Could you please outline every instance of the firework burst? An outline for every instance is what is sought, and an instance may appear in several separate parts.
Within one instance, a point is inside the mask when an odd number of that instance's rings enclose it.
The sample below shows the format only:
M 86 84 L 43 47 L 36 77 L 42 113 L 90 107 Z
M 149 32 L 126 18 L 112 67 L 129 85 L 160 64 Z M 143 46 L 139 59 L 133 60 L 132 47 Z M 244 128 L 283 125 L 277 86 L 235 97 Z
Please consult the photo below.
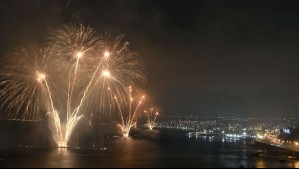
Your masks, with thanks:
M 70 25 L 65 25 L 60 29 L 54 30 L 50 33 L 49 42 L 49 47 L 45 49 L 31 48 L 19 48 L 9 55 L 5 67 L 1 69 L 0 78 L 0 100 L 2 101 L 1 108 L 6 111 L 7 117 L 24 120 L 25 119 L 40 119 L 44 116 L 48 117 L 50 126 L 55 142 L 60 146 L 66 146 L 75 128 L 80 120 L 84 117 L 92 114 L 121 111 L 128 105 L 132 107 L 133 102 L 126 102 L 126 97 L 131 94 L 131 87 L 129 93 L 127 90 L 128 83 L 135 88 L 141 88 L 145 83 L 146 79 L 143 63 L 136 53 L 129 50 L 128 47 L 129 43 L 123 41 L 123 36 L 118 36 L 114 38 L 109 35 L 99 36 L 93 29 L 89 27 Z M 134 117 L 138 108 L 141 103 L 140 102 L 134 112 L 130 107 L 130 118 Z M 131 120 L 125 119 L 129 122 L 123 122 L 131 125 Z
M 53 95 L 57 96 L 60 91 L 56 84 L 63 78 L 57 73 L 64 70 L 58 68 L 55 64 L 55 58 L 52 58 L 53 54 L 49 48 L 41 49 L 35 46 L 31 46 L 29 47 L 19 47 L 15 49 L 6 57 L 6 61 L 11 64 L 2 68 L 0 74 L 0 86 L 1 90 L 0 94 L 1 106 L 1 110 L 11 119 L 37 120 L 41 118 L 41 112 L 53 111 L 53 100 L 51 99 Z M 57 93 L 49 93 L 48 88 L 56 89 Z M 51 75 L 47 73 L 51 71 Z M 59 96 L 60 99 L 63 96 Z
M 146 77 L 145 73 L 144 64 L 138 56 L 137 52 L 131 52 L 128 48 L 129 43 L 123 41 L 123 36 L 117 36 L 115 39 L 108 35 L 100 36 L 100 40 L 97 47 L 101 49 L 97 51 L 102 51 L 97 55 L 101 58 L 92 58 L 94 59 L 93 63 L 97 63 L 99 59 L 102 61 L 98 64 L 94 64 L 94 66 L 84 70 L 89 74 L 94 74 L 94 83 L 91 84 L 90 89 L 91 94 L 87 94 L 88 105 L 86 105 L 89 110 L 94 108 L 94 112 L 114 112 L 119 110 L 117 104 L 114 99 L 114 97 L 117 97 L 121 103 L 124 103 L 123 99 L 126 98 L 128 91 L 126 87 L 130 85 L 138 89 L 143 87 L 146 81 Z

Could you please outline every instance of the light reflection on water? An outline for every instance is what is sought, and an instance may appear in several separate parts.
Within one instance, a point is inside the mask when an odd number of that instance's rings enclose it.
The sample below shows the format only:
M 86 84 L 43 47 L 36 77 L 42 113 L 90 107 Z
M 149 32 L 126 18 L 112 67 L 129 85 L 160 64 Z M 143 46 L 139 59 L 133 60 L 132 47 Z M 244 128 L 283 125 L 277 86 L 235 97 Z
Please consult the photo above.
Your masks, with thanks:
M 293 168 L 299 168 L 299 161 L 296 161 L 292 163 L 289 163 L 288 167 Z
M 266 168 L 265 161 L 262 159 L 260 159 L 256 161 L 256 168 Z
M 99 147 L 75 149 L 58 148 L 52 149 L 23 149 L 16 153 L 0 155 L 0 167 L 87 167 L 203 167 L 221 167 L 230 168 L 249 167 L 260 168 L 299 167 L 299 161 L 280 161 L 276 159 L 256 157 L 251 155 L 257 150 L 248 146 L 243 142 L 223 142 L 222 138 L 216 139 L 209 137 L 204 137 L 190 138 L 186 135 L 184 138 L 180 137 L 171 136 L 164 132 L 167 136 L 155 139 L 143 138 L 118 138 L 105 140 L 104 147 Z

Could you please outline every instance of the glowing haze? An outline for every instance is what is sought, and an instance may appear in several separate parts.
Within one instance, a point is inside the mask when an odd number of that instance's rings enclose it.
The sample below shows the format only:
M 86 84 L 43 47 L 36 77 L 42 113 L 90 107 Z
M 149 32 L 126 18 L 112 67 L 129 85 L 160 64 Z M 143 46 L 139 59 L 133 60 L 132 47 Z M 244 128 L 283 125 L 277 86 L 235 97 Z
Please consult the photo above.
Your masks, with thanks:
M 119 122 L 121 126 L 132 126 L 134 116 L 138 112 L 138 108 L 143 101 L 144 97 L 139 100 L 136 107 L 132 109 L 133 101 L 127 102 L 128 95 L 131 99 L 132 88 L 140 92 L 146 81 L 145 70 L 143 61 L 138 57 L 137 53 L 130 51 L 128 47 L 129 43 L 123 41 L 123 36 L 112 37 L 109 35 L 99 35 L 95 30 L 90 27 L 71 25 L 63 25 L 61 28 L 51 31 L 46 48 L 42 49 L 36 46 L 24 47 L 17 48 L 7 56 L 5 67 L 1 68 L 0 77 L 0 97 L 2 113 L 5 114 L 7 119 L 32 120 L 36 120 L 47 118 L 50 130 L 57 146 L 66 147 L 72 135 L 82 118 L 89 119 L 99 113 L 117 113 L 122 120 L 123 110 L 129 110 L 130 118 Z M 128 86 L 131 86 L 128 92 Z

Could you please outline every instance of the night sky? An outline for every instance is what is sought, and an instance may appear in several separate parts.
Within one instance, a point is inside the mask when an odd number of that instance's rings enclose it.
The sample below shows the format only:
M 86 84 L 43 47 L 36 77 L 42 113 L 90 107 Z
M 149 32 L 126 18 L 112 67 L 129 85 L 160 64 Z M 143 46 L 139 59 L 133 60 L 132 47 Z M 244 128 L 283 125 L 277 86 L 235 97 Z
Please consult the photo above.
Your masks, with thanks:
M 111 33 L 112 35 L 125 34 L 125 39 L 131 43 L 130 49 L 138 52 L 145 62 L 148 74 L 148 79 L 146 90 L 151 101 L 158 106 L 163 115 L 173 115 L 177 114 L 207 116 L 242 116 L 265 117 L 269 116 L 278 117 L 299 117 L 299 1 L 263 1 L 259 0 L 255 1 L 236 0 L 232 1 L 220 0 L 216 1 L 212 0 L 203 1 L 197 0 L 130 0 L 109 0 L 105 1 L 93 0 L 4 0 L 0 2 L 0 14 L 1 24 L 0 35 L 1 39 L 0 51 L 1 57 L 13 47 L 30 43 L 43 43 L 48 30 L 62 23 L 74 22 L 92 26 L 100 33 Z

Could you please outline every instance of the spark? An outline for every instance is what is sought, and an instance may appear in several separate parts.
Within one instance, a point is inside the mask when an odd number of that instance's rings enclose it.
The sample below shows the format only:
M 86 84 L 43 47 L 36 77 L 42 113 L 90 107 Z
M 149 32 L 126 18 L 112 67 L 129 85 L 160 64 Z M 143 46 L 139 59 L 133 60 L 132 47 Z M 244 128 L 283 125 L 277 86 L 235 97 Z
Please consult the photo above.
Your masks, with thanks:
M 83 53 L 81 52 L 77 52 L 76 56 L 78 60 L 79 59 L 83 56 Z
M 103 76 L 107 78 L 111 77 L 111 74 L 109 70 L 102 70 L 102 76 Z
M 104 53 L 104 57 L 107 61 L 108 57 L 109 59 L 110 53 L 109 51 L 105 51 Z
M 37 81 L 40 82 L 45 79 L 45 74 L 43 73 L 39 73 L 37 70 Z

